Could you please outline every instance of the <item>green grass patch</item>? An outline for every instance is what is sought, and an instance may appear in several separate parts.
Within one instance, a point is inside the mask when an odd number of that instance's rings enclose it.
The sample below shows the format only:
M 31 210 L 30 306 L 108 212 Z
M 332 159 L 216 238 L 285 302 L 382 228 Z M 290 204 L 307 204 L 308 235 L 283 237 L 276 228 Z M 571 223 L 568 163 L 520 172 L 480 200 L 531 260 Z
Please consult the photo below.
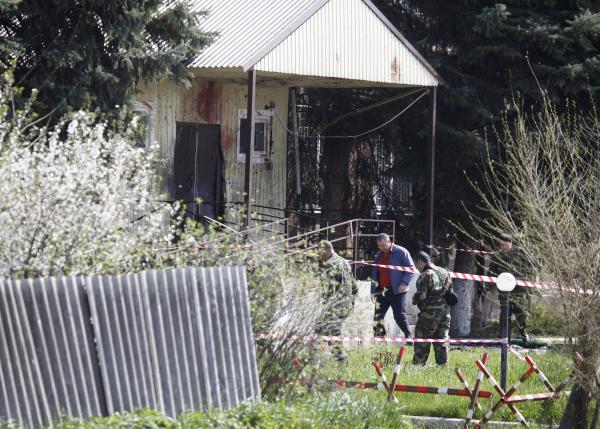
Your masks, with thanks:
M 469 383 L 473 387 L 478 370 L 474 362 L 487 351 L 491 354 L 487 367 L 496 379 L 500 380 L 500 353 L 498 349 L 469 348 L 451 348 L 450 353 L 450 365 L 439 367 L 432 363 L 424 367 L 412 365 L 413 347 L 407 347 L 397 384 L 461 388 L 464 387 L 453 372 L 455 367 L 460 367 Z M 331 357 L 325 357 L 319 371 L 319 378 L 376 382 L 380 381 L 371 364 L 372 358 L 388 351 L 392 353 L 394 362 L 384 368 L 388 381 L 391 379 L 398 347 L 394 346 L 380 346 L 369 349 L 357 348 L 349 352 L 349 361 L 347 365 L 337 365 Z M 411 415 L 465 418 L 469 398 L 438 395 L 408 393 L 397 393 L 402 414 Z M 529 422 L 546 423 L 555 423 L 559 421 L 566 404 L 566 394 L 558 400 L 517 404 L 517 407 Z M 555 352 L 542 351 L 530 353 L 533 359 L 554 385 L 558 385 L 571 371 L 571 360 L 566 356 Z M 528 364 L 509 352 L 509 367 L 507 385 L 512 386 L 528 368 Z M 367 390 L 345 389 L 354 400 L 368 399 L 370 403 L 385 402 L 386 392 Z M 547 390 L 534 374 L 522 385 L 516 394 L 546 392 Z M 483 389 L 494 392 L 492 399 L 479 399 L 484 411 L 475 413 L 475 417 L 481 417 L 499 397 L 488 382 L 484 380 Z M 517 421 L 508 409 L 503 409 L 495 415 L 494 420 Z M 429 362 L 434 359 L 432 349 Z

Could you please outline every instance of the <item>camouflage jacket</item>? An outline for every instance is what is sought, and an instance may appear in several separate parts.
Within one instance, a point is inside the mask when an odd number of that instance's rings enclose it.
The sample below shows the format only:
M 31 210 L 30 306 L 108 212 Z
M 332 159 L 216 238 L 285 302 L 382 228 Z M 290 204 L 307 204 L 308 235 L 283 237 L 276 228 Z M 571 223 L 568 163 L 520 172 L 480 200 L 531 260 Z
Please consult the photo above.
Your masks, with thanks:
M 357 284 L 353 276 L 351 267 L 348 261 L 335 253 L 327 261 L 323 262 L 322 293 L 322 298 L 328 301 L 332 300 L 348 302 L 353 304 L 355 296 L 357 292 Z
M 417 306 L 421 312 L 436 313 L 445 313 L 449 311 L 449 306 L 446 302 L 444 296 L 447 284 L 449 289 L 452 287 L 452 281 L 449 272 L 444 268 L 435 266 L 433 263 L 428 263 L 418 278 L 416 285 L 417 290 L 413 296 L 412 303 Z

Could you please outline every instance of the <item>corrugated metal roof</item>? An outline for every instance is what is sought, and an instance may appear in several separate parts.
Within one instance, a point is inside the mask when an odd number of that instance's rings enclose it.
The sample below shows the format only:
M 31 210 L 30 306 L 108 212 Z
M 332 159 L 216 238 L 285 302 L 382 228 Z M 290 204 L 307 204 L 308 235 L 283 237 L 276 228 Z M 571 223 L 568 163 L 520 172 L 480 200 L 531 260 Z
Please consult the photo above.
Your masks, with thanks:
M 200 54 L 190 65 L 195 68 L 240 68 L 245 71 L 253 67 L 259 71 L 387 83 L 388 84 L 432 86 L 444 81 L 437 73 L 369 0 L 188 0 L 193 11 L 204 10 L 209 14 L 199 22 L 202 30 L 220 33 L 215 41 Z
M 210 14 L 200 22 L 202 30 L 220 33 L 215 41 L 203 51 L 201 55 L 192 62 L 191 67 L 243 67 L 265 47 L 270 45 L 274 41 L 283 39 L 323 5 L 328 0 L 188 0 L 193 11 L 206 10 Z
M 330 0 L 323 7 L 263 58 L 254 66 L 256 70 L 310 76 L 317 76 L 404 85 L 433 86 L 437 85 L 437 79 L 429 71 L 362 0 Z

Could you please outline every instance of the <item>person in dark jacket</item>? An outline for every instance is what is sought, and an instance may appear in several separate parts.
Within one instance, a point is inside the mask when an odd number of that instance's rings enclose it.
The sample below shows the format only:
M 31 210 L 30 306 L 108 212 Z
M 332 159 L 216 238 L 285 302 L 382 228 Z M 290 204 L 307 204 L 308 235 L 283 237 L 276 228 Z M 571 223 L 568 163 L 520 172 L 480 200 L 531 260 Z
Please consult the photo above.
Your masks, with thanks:
M 385 336 L 384 318 L 389 308 L 392 308 L 394 319 L 406 338 L 412 338 L 407 322 L 405 312 L 405 298 L 413 273 L 374 266 L 372 272 L 371 294 L 375 301 L 375 308 L 373 330 L 375 336 Z M 391 242 L 390 237 L 386 234 L 378 234 L 377 241 L 378 251 L 375 256 L 375 264 L 414 267 L 413 261 L 408 250 Z

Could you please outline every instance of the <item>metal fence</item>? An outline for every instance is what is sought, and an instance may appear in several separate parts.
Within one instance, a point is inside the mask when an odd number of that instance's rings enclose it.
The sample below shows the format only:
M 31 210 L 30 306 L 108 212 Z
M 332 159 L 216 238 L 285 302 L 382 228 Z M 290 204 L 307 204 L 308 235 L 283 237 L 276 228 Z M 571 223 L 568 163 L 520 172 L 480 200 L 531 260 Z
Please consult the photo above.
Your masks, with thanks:
M 212 407 L 229 408 L 249 399 L 260 399 L 260 392 L 244 267 L 221 267 L 151 271 L 120 276 L 70 277 L 21 280 L 0 280 L 0 420 L 11 420 L 32 428 L 47 424 L 64 415 L 83 417 L 109 415 L 142 407 L 156 409 L 173 416 L 188 410 L 200 410 Z

